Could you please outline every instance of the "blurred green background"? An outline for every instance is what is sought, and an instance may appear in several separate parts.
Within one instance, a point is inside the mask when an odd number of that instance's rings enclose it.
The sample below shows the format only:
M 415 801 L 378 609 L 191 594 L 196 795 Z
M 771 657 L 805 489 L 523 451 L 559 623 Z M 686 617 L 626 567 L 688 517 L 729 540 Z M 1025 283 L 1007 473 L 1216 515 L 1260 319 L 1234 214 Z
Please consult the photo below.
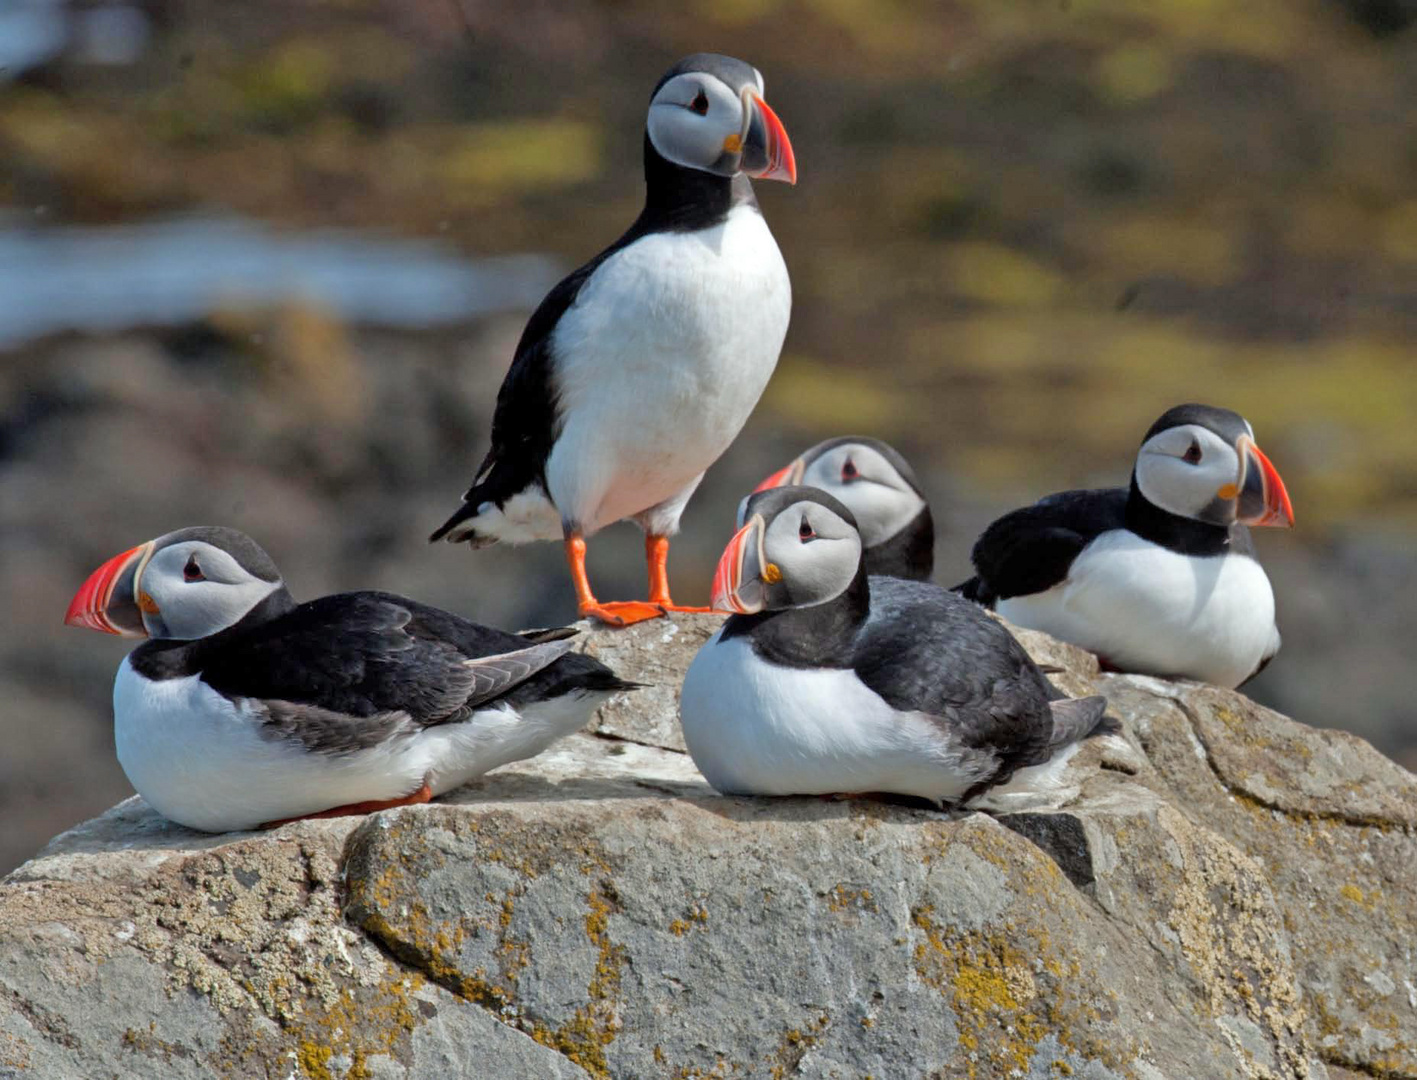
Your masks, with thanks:
M 794 278 L 794 318 L 780 366 L 755 417 L 691 502 L 671 566 L 677 598 L 700 601 L 742 492 L 817 439 L 852 431 L 890 439 L 915 463 L 936 508 L 941 582 L 964 578 L 971 539 L 996 514 L 1061 487 L 1125 483 L 1140 435 L 1167 406 L 1194 399 L 1241 410 L 1290 486 L 1299 528 L 1257 538 L 1276 585 L 1285 648 L 1252 693 L 1309 723 L 1355 729 L 1411 768 L 1417 761 L 1414 574 L 1417 519 L 1417 0 L 952 0 L 700 0 L 683 4 L 381 0 L 246 2 L 0 0 L 0 595 L 9 613 L 0 647 L 4 747 L 0 775 L 0 871 L 32 853 L 48 836 L 129 792 L 113 758 L 108 693 L 123 644 L 58 625 L 71 593 L 102 558 L 169 529 L 202 522 L 238 525 L 269 549 L 299 598 L 342 588 L 385 587 L 507 626 L 569 621 L 575 609 L 556 545 L 473 553 L 423 541 L 455 504 L 485 449 L 491 404 L 525 317 L 551 282 L 613 240 L 640 209 L 643 108 L 661 70 L 691 50 L 727 51 L 757 65 L 798 154 L 799 186 L 760 185 L 759 198 Z M 643 595 L 640 543 L 624 525 L 592 542 L 592 580 L 607 599 Z

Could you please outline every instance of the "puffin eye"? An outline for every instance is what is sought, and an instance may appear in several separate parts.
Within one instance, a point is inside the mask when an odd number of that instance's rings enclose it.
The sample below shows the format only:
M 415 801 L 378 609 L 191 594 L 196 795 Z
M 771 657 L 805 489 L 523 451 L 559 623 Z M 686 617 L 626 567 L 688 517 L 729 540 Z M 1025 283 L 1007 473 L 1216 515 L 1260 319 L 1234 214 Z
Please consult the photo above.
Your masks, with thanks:
M 688 107 L 692 111 L 701 116 L 707 114 L 709 107 L 709 102 L 706 94 L 704 90 L 700 89 L 693 100 Z
M 195 582 L 204 580 L 206 579 L 194 552 L 189 558 L 183 569 L 183 577 L 185 582 Z
M 1198 442 L 1193 439 L 1189 447 L 1181 458 L 1188 463 L 1194 465 L 1200 463 L 1202 456 L 1202 452 Z
M 804 516 L 801 521 L 799 527 L 799 539 L 804 543 L 815 538 L 817 535 L 809 521 Z
M 845 482 L 849 482 L 854 480 L 859 477 L 859 472 L 852 458 L 848 456 L 843 464 L 841 471 L 841 479 Z

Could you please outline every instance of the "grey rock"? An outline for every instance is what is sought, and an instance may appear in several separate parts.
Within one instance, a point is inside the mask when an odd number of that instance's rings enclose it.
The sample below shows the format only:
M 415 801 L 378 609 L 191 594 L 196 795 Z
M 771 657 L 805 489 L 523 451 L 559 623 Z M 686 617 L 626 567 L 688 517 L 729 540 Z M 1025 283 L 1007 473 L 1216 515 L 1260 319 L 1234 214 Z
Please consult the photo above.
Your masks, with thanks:
M 1026 812 L 949 814 L 868 801 L 723 799 L 706 786 L 682 748 L 675 719 L 678 678 L 717 618 L 684 615 L 619 632 L 589 631 L 580 646 L 654 688 L 616 696 L 586 731 L 428 805 L 253 833 L 206 836 L 169 824 L 136 797 L 65 833 L 0 883 L 0 1076 L 599 1077 L 682 1076 L 1143 1078 L 1417 1076 L 1417 971 L 1413 971 L 1416 781 L 1358 739 L 1304 727 L 1233 694 L 1189 683 L 1100 675 L 1091 656 L 1032 633 L 1020 636 L 1069 692 L 1105 692 L 1122 733 L 1090 741 L 1070 766 L 1070 801 Z

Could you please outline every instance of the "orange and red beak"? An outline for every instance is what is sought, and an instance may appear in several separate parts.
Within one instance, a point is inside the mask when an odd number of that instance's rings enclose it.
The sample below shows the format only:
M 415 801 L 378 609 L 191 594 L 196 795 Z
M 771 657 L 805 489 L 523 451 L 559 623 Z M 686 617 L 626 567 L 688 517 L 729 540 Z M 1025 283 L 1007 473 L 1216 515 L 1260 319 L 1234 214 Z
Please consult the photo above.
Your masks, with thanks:
M 153 542 L 149 542 L 124 552 L 107 561 L 91 574 L 72 599 L 65 616 L 66 625 L 88 628 L 125 637 L 147 637 L 137 596 L 137 581 L 153 550 Z
M 741 136 L 742 149 L 741 170 L 753 178 L 785 181 L 795 185 L 797 173 L 794 153 L 784 126 L 778 117 L 757 92 L 750 88 L 743 91 L 744 129 Z
M 761 546 L 765 529 L 763 518 L 755 514 L 730 540 L 718 563 L 713 580 L 710 605 L 712 610 L 733 614 L 751 614 L 762 610 L 766 605 L 766 583 L 763 579 L 763 570 L 766 565 Z
M 1251 526 L 1293 527 L 1294 516 L 1289 496 L 1280 475 L 1268 458 L 1248 436 L 1242 435 L 1235 446 L 1241 462 L 1242 475 L 1237 496 L 1236 521 Z
M 805 463 L 802 458 L 798 458 L 783 468 L 775 472 L 767 477 L 753 489 L 755 493 L 783 486 L 800 484 L 805 468 Z

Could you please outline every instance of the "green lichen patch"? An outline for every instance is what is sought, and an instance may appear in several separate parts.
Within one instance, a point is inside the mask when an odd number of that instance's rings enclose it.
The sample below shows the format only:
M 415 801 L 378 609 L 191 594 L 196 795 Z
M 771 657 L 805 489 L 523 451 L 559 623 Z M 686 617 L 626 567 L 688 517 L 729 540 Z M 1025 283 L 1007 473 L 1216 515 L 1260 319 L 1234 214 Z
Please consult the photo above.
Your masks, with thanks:
M 620 905 L 607 854 L 586 831 L 540 824 L 530 827 L 505 813 L 492 812 L 473 818 L 454 814 L 431 830 L 424 821 L 415 828 L 394 822 L 383 828 L 362 830 L 351 842 L 346 910 L 349 917 L 393 955 L 461 997 L 558 1052 L 597 1077 L 610 1075 L 605 1049 L 619 1034 L 620 971 L 626 957 L 623 947 L 612 940 L 608 923 Z M 568 1018 L 553 1018 L 527 1006 L 518 995 L 518 979 L 535 961 L 530 943 L 516 933 L 518 903 L 536 880 L 568 876 L 593 878 L 584 895 L 583 931 L 595 958 L 584 1001 Z M 427 899 L 426 884 L 448 865 L 448 853 L 439 846 L 438 829 L 474 853 L 471 857 L 499 868 L 509 882 L 501 891 L 486 890 L 474 901 L 460 900 L 455 907 L 437 907 Z M 468 961 L 473 952 L 493 959 L 490 967 Z M 689 918 L 700 923 L 707 918 L 706 909 L 692 908 Z

